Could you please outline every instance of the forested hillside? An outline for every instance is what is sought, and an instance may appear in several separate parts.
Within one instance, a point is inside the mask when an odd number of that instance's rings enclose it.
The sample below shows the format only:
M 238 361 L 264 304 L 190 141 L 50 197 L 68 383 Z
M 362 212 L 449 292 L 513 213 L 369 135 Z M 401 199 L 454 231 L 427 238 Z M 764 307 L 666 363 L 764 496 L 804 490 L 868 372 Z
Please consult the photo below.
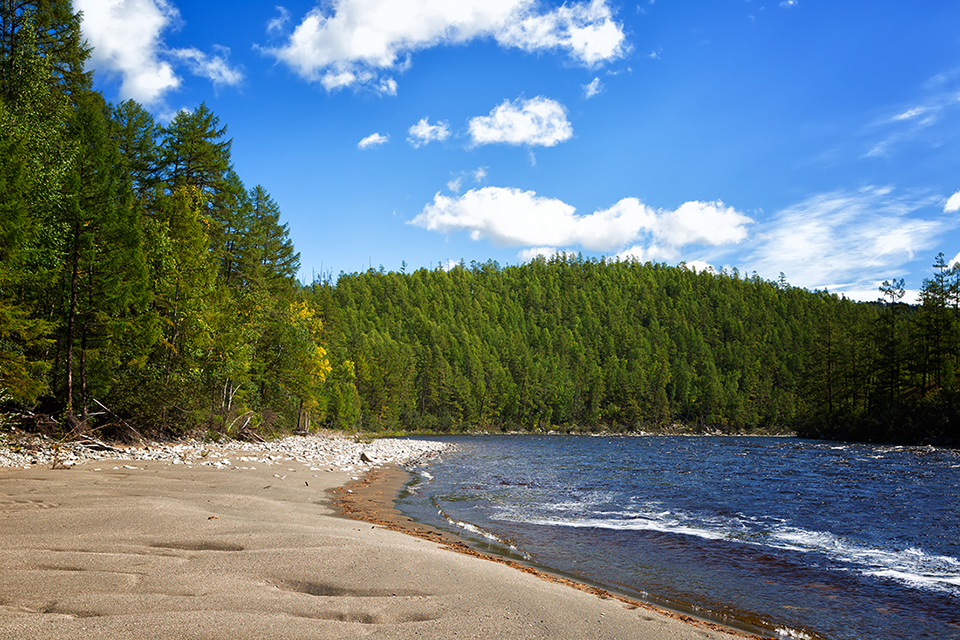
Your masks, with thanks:
M 136 102 L 109 105 L 91 86 L 77 18 L 66 1 L 0 3 L 0 421 L 59 432 L 99 429 L 116 435 L 201 433 L 240 436 L 317 428 L 445 431 L 482 430 L 798 430 L 805 435 L 900 441 L 959 441 L 960 273 L 938 256 L 918 307 L 902 304 L 904 282 L 886 282 L 877 303 L 861 303 L 736 273 L 697 273 L 686 268 L 561 256 L 513 267 L 492 263 L 399 273 L 372 270 L 302 286 L 296 279 L 300 263 L 277 204 L 260 184 L 249 188 L 233 169 L 227 128 L 204 104 L 162 126 Z
M 660 428 L 781 431 L 795 428 L 808 435 L 911 441 L 956 436 L 955 388 L 958 270 L 948 272 L 940 257 L 936 277 L 925 283 L 923 307 L 900 305 L 902 282 L 888 286 L 891 303 L 857 303 L 836 296 L 731 273 L 697 273 L 684 267 L 560 257 L 505 268 L 493 263 L 403 274 L 378 271 L 340 276 L 336 284 L 315 284 L 308 293 L 311 304 L 325 320 L 325 334 L 334 370 L 329 382 L 328 418 L 336 425 L 457 431 L 466 428 L 504 429 L 653 430 Z

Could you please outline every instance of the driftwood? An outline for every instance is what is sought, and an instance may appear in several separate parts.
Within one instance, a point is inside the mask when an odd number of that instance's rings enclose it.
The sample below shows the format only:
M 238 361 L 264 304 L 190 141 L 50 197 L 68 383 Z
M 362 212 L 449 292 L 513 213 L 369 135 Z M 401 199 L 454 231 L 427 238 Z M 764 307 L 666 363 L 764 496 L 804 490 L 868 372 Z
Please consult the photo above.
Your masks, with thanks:
M 113 446 L 91 437 L 85 437 L 74 442 L 80 446 L 92 451 L 107 451 L 117 453 L 122 453 L 122 450 Z
M 94 398 L 93 401 L 112 417 L 123 425 L 136 436 L 141 444 L 145 444 L 147 441 L 145 437 L 131 425 L 111 411 L 110 409 Z
M 72 413 L 67 413 L 62 420 L 70 427 L 69 431 L 54 443 L 54 457 L 52 465 L 52 469 L 68 469 L 72 467 L 62 463 L 60 458 L 62 445 L 68 442 L 72 442 L 90 450 L 120 452 L 121 450 L 93 437 L 90 435 L 103 427 L 89 427 L 89 421 L 93 418 L 101 415 L 108 414 L 123 425 L 139 439 L 142 444 L 147 440 L 130 424 L 118 416 L 97 399 L 92 398 L 93 402 L 101 408 L 102 412 L 86 414 L 82 420 Z

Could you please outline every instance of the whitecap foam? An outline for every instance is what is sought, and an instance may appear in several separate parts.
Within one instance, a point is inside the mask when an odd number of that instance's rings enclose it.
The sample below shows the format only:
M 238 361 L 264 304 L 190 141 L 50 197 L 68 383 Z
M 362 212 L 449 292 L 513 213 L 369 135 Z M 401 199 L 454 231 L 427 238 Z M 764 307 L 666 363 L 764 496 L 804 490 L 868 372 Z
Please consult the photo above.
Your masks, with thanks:
M 726 535 L 708 529 L 674 523 L 642 518 L 635 518 L 626 520 L 588 519 L 560 522 L 544 520 L 533 524 L 541 524 L 556 525 L 580 528 L 599 528 L 623 530 L 639 530 L 656 531 L 664 533 L 674 533 L 694 536 L 707 539 L 723 539 Z
M 774 632 L 780 636 L 786 638 L 791 638 L 799 640 L 814 640 L 813 636 L 803 631 L 793 629 L 786 627 L 775 627 Z
M 796 552 L 820 554 L 863 575 L 892 579 L 910 587 L 942 591 L 960 595 L 960 560 L 950 556 L 930 554 L 918 548 L 892 549 L 877 548 L 824 531 L 812 531 L 787 525 L 782 519 L 746 517 L 741 514 L 735 517 L 695 514 L 663 509 L 660 503 L 652 503 L 626 511 L 590 511 L 581 504 L 574 502 L 523 509 L 504 507 L 495 510 L 492 519 L 533 525 L 635 531 L 651 531 L 692 536 L 708 540 L 719 540 Z
M 509 549 L 515 553 L 522 556 L 526 560 L 532 560 L 530 555 L 524 552 L 508 541 L 501 538 L 495 534 L 471 523 L 455 519 L 448 515 L 437 503 L 435 499 L 431 499 L 437 509 L 438 516 L 450 524 L 454 526 L 491 541 Z
M 949 556 L 931 554 L 914 547 L 897 550 L 882 549 L 856 544 L 828 532 L 819 532 L 787 527 L 771 533 L 769 546 L 795 551 L 820 553 L 835 561 L 845 564 L 864 575 L 892 579 L 911 587 L 929 589 L 956 594 L 960 593 L 960 559 Z
M 729 522 L 714 527 L 702 526 L 694 519 L 685 514 L 662 510 L 654 512 L 595 512 L 587 516 L 553 517 L 549 516 L 533 517 L 516 517 L 520 514 L 502 510 L 493 517 L 496 519 L 537 525 L 579 528 L 594 528 L 618 530 L 656 531 L 664 533 L 674 533 L 694 536 L 707 539 L 723 539 L 728 536 Z

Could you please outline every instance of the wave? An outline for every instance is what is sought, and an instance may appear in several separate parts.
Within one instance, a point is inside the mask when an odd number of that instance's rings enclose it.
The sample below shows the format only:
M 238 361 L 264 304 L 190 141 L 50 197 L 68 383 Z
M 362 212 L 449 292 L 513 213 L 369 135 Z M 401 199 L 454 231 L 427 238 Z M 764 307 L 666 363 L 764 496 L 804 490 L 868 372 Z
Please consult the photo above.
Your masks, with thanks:
M 604 517 L 571 519 L 567 520 L 559 518 L 526 519 L 521 521 L 528 524 L 554 526 L 562 526 L 580 528 L 596 528 L 626 530 L 653 531 L 684 534 L 714 540 L 727 538 L 726 533 L 683 523 L 678 520 L 671 520 L 666 517 L 655 519 L 624 514 L 627 517 L 616 519 Z
M 818 532 L 786 527 L 781 530 L 771 532 L 769 546 L 777 548 L 805 552 L 816 552 L 827 556 L 836 561 L 853 566 L 861 574 L 894 580 L 908 586 L 946 592 L 960 595 L 960 560 L 950 556 L 931 554 L 914 547 L 893 550 L 876 548 L 852 542 L 828 532 Z
M 931 554 L 914 547 L 895 549 L 878 548 L 823 531 L 811 531 L 790 526 L 780 519 L 763 518 L 708 516 L 652 508 L 642 511 L 596 511 L 584 514 L 559 513 L 561 505 L 543 505 L 537 516 L 510 509 L 500 509 L 494 519 L 534 525 L 636 531 L 650 531 L 691 536 L 708 540 L 717 540 L 823 556 L 838 564 L 845 570 L 854 570 L 864 575 L 893 580 L 909 587 L 960 595 L 960 560 L 951 556 Z
M 471 523 L 455 519 L 450 516 L 440 507 L 435 498 L 431 498 L 439 516 L 449 524 L 496 543 L 529 561 L 533 558 L 524 552 L 508 541 L 501 538 L 495 534 Z

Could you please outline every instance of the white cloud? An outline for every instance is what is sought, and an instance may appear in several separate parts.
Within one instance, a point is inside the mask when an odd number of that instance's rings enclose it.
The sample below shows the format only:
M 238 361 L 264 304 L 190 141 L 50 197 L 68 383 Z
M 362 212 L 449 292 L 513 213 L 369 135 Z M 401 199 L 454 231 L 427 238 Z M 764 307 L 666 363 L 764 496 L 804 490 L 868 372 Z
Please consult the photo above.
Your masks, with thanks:
M 752 222 L 750 218 L 731 207 L 725 207 L 722 202 L 707 202 L 691 201 L 683 204 L 676 210 L 662 213 L 660 218 L 656 235 L 668 245 L 681 246 L 686 244 L 721 245 L 738 243 L 747 237 L 746 225 Z
M 927 107 L 916 107 L 896 115 L 891 118 L 895 121 L 911 120 L 928 111 Z
M 218 86 L 239 84 L 244 78 L 243 74 L 239 69 L 230 67 L 227 61 L 230 51 L 228 47 L 215 46 L 220 55 L 210 56 L 194 48 L 176 50 L 171 52 L 174 57 L 186 62 L 191 71 L 195 75 L 209 79 Z
M 412 54 L 426 48 L 463 44 L 475 39 L 492 38 L 504 47 L 536 52 L 556 50 L 565 52 L 580 63 L 591 66 L 622 56 L 627 49 L 621 24 L 615 21 L 605 0 L 566 4 L 541 14 L 536 0 L 333 0 L 309 11 L 282 47 L 261 49 L 290 66 L 305 80 L 321 82 L 328 90 L 352 86 L 379 87 L 381 73 L 400 72 L 409 66 Z M 281 23 L 275 20 L 270 22 L 269 29 L 275 31 Z
M 619 57 L 625 50 L 623 28 L 612 20 L 612 12 L 604 0 L 593 0 L 589 3 L 562 5 L 550 13 L 542 14 L 533 13 L 534 2 L 517 2 L 521 8 L 494 37 L 503 45 L 533 51 L 556 49 L 567 50 L 575 58 L 589 66 Z
M 489 239 L 499 246 L 527 246 L 543 244 L 566 245 L 569 237 L 566 231 L 574 220 L 574 208 L 558 200 L 540 197 L 531 191 L 494 187 L 488 187 L 477 190 L 471 190 L 461 196 L 454 198 L 436 194 L 433 203 L 426 206 L 410 224 L 447 234 L 463 231 L 468 232 L 473 240 Z
M 595 77 L 589 84 L 583 86 L 584 96 L 587 100 L 599 94 L 603 90 L 604 86 L 599 77 Z
M 780 2 L 779 6 L 783 8 L 790 8 L 794 7 L 798 5 L 798 0 L 784 0 Z
M 956 221 L 945 219 L 923 219 L 914 215 L 917 210 L 937 205 L 936 197 L 914 198 L 897 196 L 891 189 L 871 187 L 855 192 L 837 192 L 815 196 L 778 213 L 755 240 L 757 247 L 747 259 L 750 267 L 766 277 L 783 271 L 794 285 L 809 288 L 828 288 L 832 291 L 848 293 L 871 288 L 873 282 L 897 276 L 895 272 L 921 252 L 929 251 L 946 230 L 958 226 Z
M 74 9 L 83 12 L 82 32 L 93 49 L 89 64 L 101 71 L 120 74 L 122 81 L 120 92 L 123 99 L 133 99 L 146 105 L 155 104 L 166 92 L 179 88 L 181 81 L 170 63 L 161 59 L 163 49 L 161 33 L 179 20 L 179 13 L 175 7 L 164 0 L 75 0 Z
M 868 150 L 862 155 L 869 158 L 882 158 L 894 156 L 910 145 L 919 142 L 933 146 L 940 146 L 944 138 L 952 134 L 957 125 L 957 114 L 960 109 L 960 72 L 956 71 L 940 74 L 926 81 L 922 95 L 912 98 L 909 102 L 893 106 L 866 126 L 860 135 L 866 135 L 865 145 Z
M 277 6 L 278 16 L 270 20 L 267 25 L 267 32 L 273 34 L 279 34 L 283 31 L 290 19 L 290 14 L 288 10 L 281 6 Z
M 441 121 L 434 125 L 429 124 L 428 118 L 423 118 L 416 124 L 410 127 L 408 131 L 409 136 L 408 140 L 416 149 L 433 141 L 445 141 L 450 135 L 449 126 L 447 122 Z
M 532 191 L 495 187 L 470 190 L 458 198 L 439 194 L 409 223 L 429 230 L 447 234 L 466 231 L 473 240 L 487 239 L 499 246 L 540 247 L 566 247 L 579 246 L 591 251 L 611 251 L 645 239 L 648 248 L 634 247 L 633 252 L 645 250 L 647 254 L 675 253 L 678 248 L 689 244 L 720 245 L 738 242 L 747 236 L 746 227 L 753 220 L 721 203 L 688 202 L 676 210 L 654 210 L 634 198 L 624 198 L 611 207 L 586 215 L 576 215 L 574 207 L 560 200 L 539 196 Z
M 958 263 L 960 263 L 960 253 L 958 253 L 954 258 L 949 261 L 948 264 L 951 268 L 952 267 Z
M 525 249 L 517 253 L 518 259 L 523 262 L 528 262 L 542 256 L 543 257 L 549 259 L 556 255 L 565 253 L 553 247 L 537 247 L 533 248 Z
M 220 47 L 217 55 L 209 55 L 192 48 L 169 50 L 165 47 L 162 36 L 163 32 L 180 24 L 180 13 L 169 0 L 76 0 L 73 7 L 83 13 L 82 33 L 93 49 L 89 65 L 102 73 L 119 75 L 121 79 L 120 95 L 122 99 L 132 99 L 148 106 L 159 104 L 165 95 L 181 86 L 182 78 L 177 75 L 173 62 L 179 61 L 187 65 L 192 73 L 209 79 L 218 85 L 235 85 L 243 79 L 242 71 L 227 64 L 228 49 Z
M 618 253 L 615 257 L 619 260 L 634 260 L 638 262 L 672 262 L 678 260 L 679 256 L 679 249 L 675 247 L 667 247 L 653 243 L 646 245 L 634 245 Z
M 470 179 L 476 183 L 480 183 L 484 181 L 487 176 L 487 172 L 485 167 L 480 167 L 475 170 L 469 172 L 465 171 L 461 172 L 447 183 L 447 188 L 454 193 L 459 193 L 463 186 L 465 180 Z
M 747 226 L 754 222 L 751 218 L 720 202 L 688 201 L 675 210 L 660 210 L 648 229 L 649 235 L 645 243 L 631 246 L 617 254 L 618 259 L 634 259 L 641 262 L 652 261 L 675 261 L 681 257 L 681 249 L 689 245 L 711 246 L 715 247 L 738 244 L 748 237 Z
M 710 264 L 701 260 L 694 260 L 683 263 L 686 268 L 695 272 L 702 273 L 706 272 L 709 273 L 715 273 L 718 271 Z
M 379 133 L 374 133 L 362 139 L 357 145 L 359 149 L 366 149 L 382 145 L 389 141 L 389 136 L 382 135 Z
M 566 111 L 562 105 L 553 100 L 539 96 L 529 100 L 506 101 L 491 111 L 490 115 L 472 118 L 469 122 L 469 132 L 474 145 L 502 143 L 517 145 L 544 146 L 554 146 L 571 138 L 573 134 L 572 126 L 567 119 Z
M 946 213 L 952 213 L 960 211 L 960 190 L 951 196 L 947 201 L 944 207 L 943 211 Z

